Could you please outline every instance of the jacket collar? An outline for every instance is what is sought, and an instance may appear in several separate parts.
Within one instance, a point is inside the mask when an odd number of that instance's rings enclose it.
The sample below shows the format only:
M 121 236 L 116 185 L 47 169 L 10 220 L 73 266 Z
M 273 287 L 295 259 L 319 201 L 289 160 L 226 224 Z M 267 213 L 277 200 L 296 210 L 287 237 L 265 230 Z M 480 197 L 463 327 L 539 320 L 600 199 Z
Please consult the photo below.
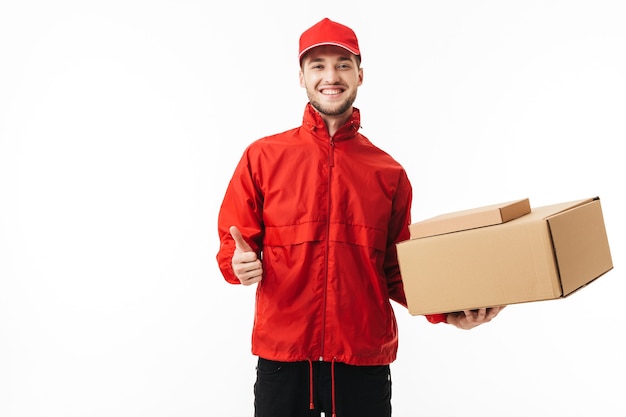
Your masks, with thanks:
M 328 137 L 328 131 L 324 122 L 320 114 L 314 109 L 310 103 L 307 103 L 304 113 L 302 126 L 319 137 L 321 132 L 326 137 Z M 336 141 L 349 139 L 357 135 L 360 126 L 360 112 L 358 108 L 353 107 L 353 112 L 349 120 L 337 131 L 332 139 Z

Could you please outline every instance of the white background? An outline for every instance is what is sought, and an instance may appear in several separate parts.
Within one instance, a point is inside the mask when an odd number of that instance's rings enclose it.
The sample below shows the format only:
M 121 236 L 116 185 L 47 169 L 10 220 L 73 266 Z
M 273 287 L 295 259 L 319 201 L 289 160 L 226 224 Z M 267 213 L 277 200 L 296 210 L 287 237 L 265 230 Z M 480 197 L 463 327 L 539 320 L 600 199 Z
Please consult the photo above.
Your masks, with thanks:
M 626 415 L 626 342 L 624 336 L 624 160 L 623 143 L 626 136 L 626 10 L 621 1 L 355 1 L 281 2 L 137 1 L 3 1 L 0 5 L 0 417 L 80 417 L 251 416 L 255 360 L 249 350 L 255 288 L 227 285 L 217 269 L 216 217 L 223 192 L 244 147 L 254 139 L 299 125 L 307 96 L 298 85 L 297 44 L 300 33 L 325 16 L 355 28 L 361 44 L 365 77 L 355 105 L 362 110 L 363 134 L 397 158 L 408 171 L 414 187 L 414 221 L 446 212 L 528 197 L 534 207 L 600 195 L 615 269 L 567 299 L 508 306 L 495 321 L 471 331 L 431 324 L 399 307 L 400 345 L 398 360 L 392 365 L 394 416 L 509 416 L 552 415 L 613 417 Z

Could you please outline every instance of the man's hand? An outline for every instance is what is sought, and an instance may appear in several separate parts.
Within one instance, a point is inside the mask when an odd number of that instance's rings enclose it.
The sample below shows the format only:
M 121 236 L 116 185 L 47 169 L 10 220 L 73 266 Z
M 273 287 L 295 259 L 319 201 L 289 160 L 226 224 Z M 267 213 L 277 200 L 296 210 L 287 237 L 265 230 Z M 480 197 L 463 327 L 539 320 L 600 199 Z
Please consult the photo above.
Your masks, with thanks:
M 447 318 L 447 322 L 461 329 L 469 330 L 477 326 L 488 322 L 498 315 L 498 313 L 506 306 L 500 306 L 498 307 L 484 308 L 473 310 L 466 310 L 458 312 L 448 313 Z
M 259 282 L 262 278 L 262 262 L 258 259 L 257 255 L 250 246 L 244 239 L 240 231 L 236 226 L 231 226 L 229 230 L 235 242 L 236 246 L 231 262 L 233 271 L 237 277 L 243 285 L 250 285 Z

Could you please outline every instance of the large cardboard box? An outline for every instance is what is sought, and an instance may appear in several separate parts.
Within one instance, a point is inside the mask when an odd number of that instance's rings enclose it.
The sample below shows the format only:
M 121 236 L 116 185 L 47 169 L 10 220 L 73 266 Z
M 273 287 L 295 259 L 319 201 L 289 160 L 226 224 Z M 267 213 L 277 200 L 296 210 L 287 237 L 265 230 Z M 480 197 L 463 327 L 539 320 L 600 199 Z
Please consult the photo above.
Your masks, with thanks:
M 397 244 L 399 262 L 409 310 L 412 315 L 431 314 L 566 297 L 612 269 L 613 265 L 599 197 L 534 208 L 528 213 L 503 223 L 420 237 Z

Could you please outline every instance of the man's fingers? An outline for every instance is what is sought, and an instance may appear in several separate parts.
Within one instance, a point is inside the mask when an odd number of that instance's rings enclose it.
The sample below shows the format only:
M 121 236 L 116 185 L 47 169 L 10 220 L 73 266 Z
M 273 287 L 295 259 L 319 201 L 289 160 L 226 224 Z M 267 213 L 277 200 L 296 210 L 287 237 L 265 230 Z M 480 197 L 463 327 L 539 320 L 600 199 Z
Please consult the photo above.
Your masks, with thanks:
M 488 310 L 488 316 L 490 319 L 493 318 L 498 315 L 501 310 L 504 309 L 505 306 L 500 306 L 496 307 L 493 307 Z
M 256 258 L 256 254 L 253 252 L 243 252 L 239 254 L 235 253 L 233 257 L 232 264 L 233 270 L 236 276 L 241 282 L 242 284 L 247 285 L 260 281 L 262 277 L 263 270 L 261 261 Z
M 477 308 L 479 309 L 464 310 L 465 316 L 466 319 L 471 322 L 480 321 L 484 320 L 485 317 L 487 313 L 487 309 L 485 308 Z
M 242 284 L 249 285 L 261 281 L 263 272 L 262 263 L 258 258 L 256 254 L 251 247 L 245 240 L 239 229 L 235 226 L 231 226 L 229 230 L 235 242 L 236 246 L 231 262 L 232 264 L 233 271 Z
M 261 281 L 262 277 L 261 271 L 251 271 L 249 272 L 238 276 L 238 278 L 243 285 L 250 285 L 258 282 Z
M 468 310 L 464 310 L 465 315 L 468 317 L 474 317 L 479 314 L 480 314 L 481 309 L 472 309 Z
M 467 330 L 488 322 L 496 316 L 505 306 L 499 306 L 497 307 L 482 308 L 472 309 L 468 309 L 453 313 L 448 313 L 450 314 L 448 322 L 459 328 Z
M 244 252 L 253 252 L 253 251 L 249 244 L 246 242 L 238 228 L 235 226 L 231 226 L 229 230 L 235 242 L 237 248 Z

